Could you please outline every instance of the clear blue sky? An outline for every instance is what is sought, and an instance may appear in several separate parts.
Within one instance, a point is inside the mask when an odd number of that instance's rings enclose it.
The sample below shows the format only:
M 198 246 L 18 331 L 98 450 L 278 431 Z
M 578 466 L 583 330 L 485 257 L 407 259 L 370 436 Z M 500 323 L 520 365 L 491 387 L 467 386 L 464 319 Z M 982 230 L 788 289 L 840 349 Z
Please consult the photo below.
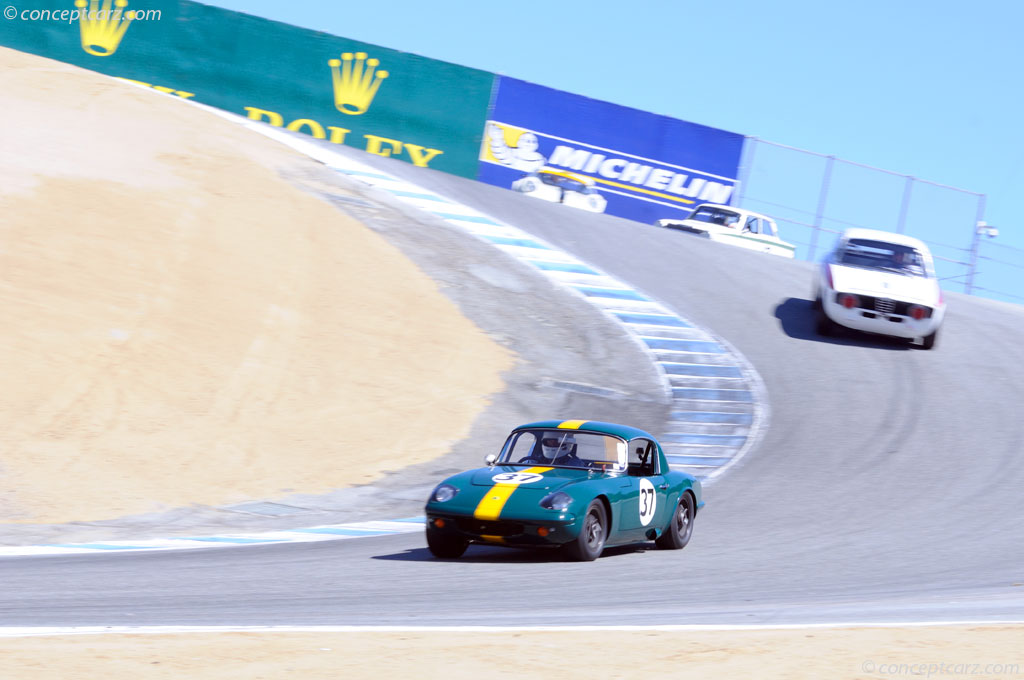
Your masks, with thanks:
M 851 2 L 736 0 L 729 1 L 657 0 L 566 2 L 523 0 L 502 3 L 477 0 L 375 0 L 360 2 L 321 2 L 314 0 L 207 0 L 210 4 L 504 75 L 579 94 L 812 151 L 987 195 L 985 220 L 999 229 L 998 237 L 981 241 L 980 254 L 1009 264 L 980 259 L 975 285 L 1007 294 L 978 293 L 1024 304 L 1024 233 L 1019 218 L 1024 171 L 1024 2 L 1016 0 L 862 0 Z M 965 248 L 970 245 L 975 199 L 957 202 L 958 219 L 934 229 L 920 222 L 929 209 L 942 210 L 948 195 L 915 188 L 912 235 Z M 894 230 L 903 183 L 894 177 L 884 209 L 866 225 Z M 800 178 L 813 213 L 820 169 Z M 784 238 L 807 242 L 806 234 L 780 223 Z M 963 277 L 943 282 L 949 290 L 963 291 Z M 936 255 L 966 259 L 967 253 L 936 249 Z M 964 269 L 944 265 L 939 275 L 963 274 Z M 758 159 L 769 163 L 771 150 L 759 145 Z M 859 182 L 856 171 L 834 181 Z M 769 206 L 749 205 L 772 215 Z

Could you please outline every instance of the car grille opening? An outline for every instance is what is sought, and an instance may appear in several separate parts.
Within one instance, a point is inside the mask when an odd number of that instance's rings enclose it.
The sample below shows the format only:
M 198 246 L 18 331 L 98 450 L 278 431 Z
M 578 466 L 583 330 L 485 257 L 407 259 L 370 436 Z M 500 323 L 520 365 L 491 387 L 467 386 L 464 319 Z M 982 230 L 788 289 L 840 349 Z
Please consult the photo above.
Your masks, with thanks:
M 896 304 L 894 300 L 882 298 L 875 298 L 874 301 L 875 311 L 885 314 L 893 314 L 895 310 Z
M 475 535 L 508 536 L 518 535 L 523 533 L 524 527 L 522 523 L 498 521 L 488 521 L 478 520 L 474 518 L 461 518 L 457 520 L 457 527 L 462 531 Z

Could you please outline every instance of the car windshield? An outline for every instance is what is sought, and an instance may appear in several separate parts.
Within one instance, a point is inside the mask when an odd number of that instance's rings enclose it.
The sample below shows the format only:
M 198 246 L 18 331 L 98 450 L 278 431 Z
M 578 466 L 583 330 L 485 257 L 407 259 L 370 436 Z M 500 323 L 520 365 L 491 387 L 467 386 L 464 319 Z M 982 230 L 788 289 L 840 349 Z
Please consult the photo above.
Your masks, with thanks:
M 689 219 L 698 221 L 726 226 L 734 226 L 740 221 L 740 214 L 720 208 L 708 206 L 700 206 L 690 215 Z
M 626 443 L 621 438 L 603 434 L 560 429 L 549 430 L 541 429 L 530 429 L 514 431 L 507 441 L 496 463 L 535 466 L 567 467 L 615 471 L 623 471 L 626 467 Z
M 868 239 L 850 239 L 838 254 L 838 260 L 840 264 L 869 268 L 882 269 L 908 275 L 919 276 L 926 276 L 924 257 L 920 251 L 910 246 Z
M 552 175 L 549 182 L 566 190 L 571 191 L 583 192 L 587 187 L 583 182 L 572 178 L 558 175 Z

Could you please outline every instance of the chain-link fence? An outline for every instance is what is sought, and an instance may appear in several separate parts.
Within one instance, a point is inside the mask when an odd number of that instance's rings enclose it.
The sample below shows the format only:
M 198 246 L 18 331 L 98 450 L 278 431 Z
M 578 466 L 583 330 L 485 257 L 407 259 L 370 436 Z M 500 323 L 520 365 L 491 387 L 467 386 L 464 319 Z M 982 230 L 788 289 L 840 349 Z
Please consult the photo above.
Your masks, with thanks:
M 780 237 L 797 246 L 797 259 L 818 260 L 830 247 L 838 234 L 848 227 L 868 227 L 912 235 L 928 244 L 936 261 L 937 274 L 947 288 L 960 284 L 967 293 L 979 292 L 1016 302 L 1024 302 L 1024 291 L 1008 289 L 1007 281 L 1024 281 L 1024 250 L 991 241 L 992 231 L 984 223 L 985 195 L 813 152 L 748 137 L 733 204 L 772 216 L 779 223 Z M 986 281 L 1001 282 L 984 288 Z

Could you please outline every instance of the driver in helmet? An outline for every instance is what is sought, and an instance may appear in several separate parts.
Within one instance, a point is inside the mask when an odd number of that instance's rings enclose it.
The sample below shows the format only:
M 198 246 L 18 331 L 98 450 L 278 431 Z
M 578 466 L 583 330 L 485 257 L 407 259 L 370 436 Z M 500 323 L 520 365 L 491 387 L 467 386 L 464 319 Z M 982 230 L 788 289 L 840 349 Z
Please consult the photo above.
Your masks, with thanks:
M 534 451 L 530 456 L 521 460 L 520 462 L 563 466 L 584 466 L 583 461 L 576 456 L 577 441 L 572 433 L 549 431 L 544 433 L 540 439 L 539 446 L 535 446 Z

